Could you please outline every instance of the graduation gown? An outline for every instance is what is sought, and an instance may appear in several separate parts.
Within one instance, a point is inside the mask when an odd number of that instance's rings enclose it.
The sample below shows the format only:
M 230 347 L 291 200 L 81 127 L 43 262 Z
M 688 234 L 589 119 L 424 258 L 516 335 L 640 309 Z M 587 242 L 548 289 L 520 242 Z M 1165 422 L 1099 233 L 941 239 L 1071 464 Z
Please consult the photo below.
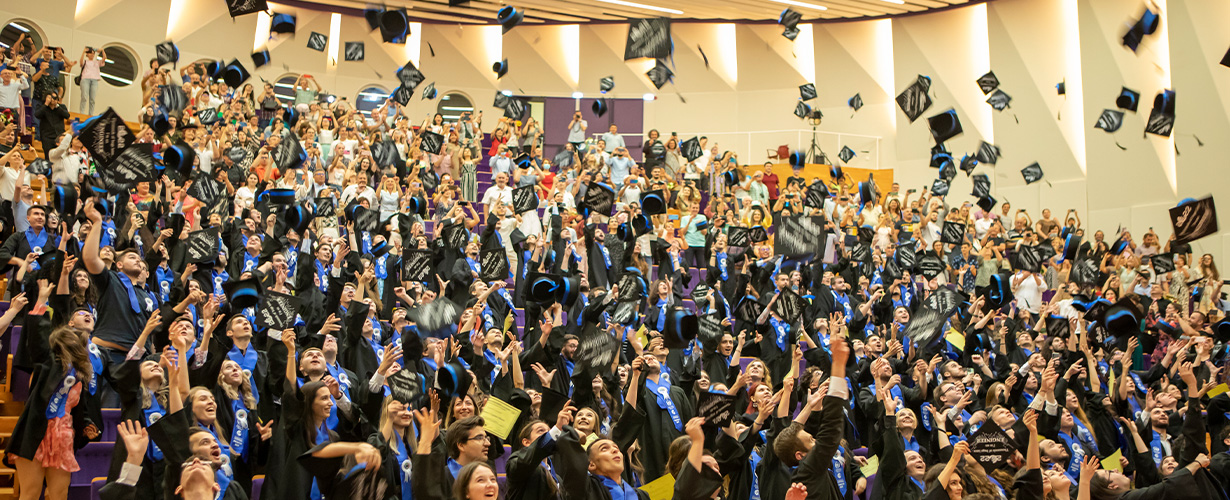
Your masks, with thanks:
M 185 408 L 167 415 L 149 427 L 150 440 L 164 453 L 165 459 L 161 462 L 165 467 L 162 496 L 168 500 L 176 498 L 175 491 L 180 485 L 182 464 L 193 456 L 188 438 L 189 426 L 189 410 Z M 249 500 L 250 478 L 248 485 L 233 479 L 220 496 L 220 500 Z M 228 461 L 224 466 L 233 467 L 233 461 Z M 224 447 L 224 458 L 228 458 Z
M 575 430 L 568 426 L 560 436 L 557 452 L 559 458 L 556 462 L 557 470 L 561 480 L 562 489 L 567 492 L 569 500 L 611 500 L 612 496 L 603 479 L 588 472 L 588 457 L 579 440 L 579 436 Z M 638 500 L 649 500 L 649 494 L 639 489 L 634 489 Z M 630 471 L 626 452 L 624 458 L 625 465 L 624 478 L 625 484 Z M 621 450 L 627 449 L 616 436 L 614 440 Z M 639 413 L 636 411 L 625 411 L 625 413 Z M 633 420 L 632 426 L 639 425 Z M 625 496 L 625 500 L 631 500 Z
M 642 378 L 638 383 L 642 384 L 639 393 L 638 407 L 646 413 L 645 424 L 640 437 L 641 450 L 640 457 L 644 467 L 643 482 L 647 484 L 666 473 L 666 461 L 670 444 L 676 438 L 683 435 L 682 429 L 676 429 L 668 410 L 660 407 L 657 401 L 657 395 L 648 388 L 646 379 Z M 669 396 L 675 407 L 682 425 L 694 416 L 691 400 L 680 386 L 672 385 L 668 388 Z
M 307 429 L 312 424 L 302 420 L 303 406 L 311 403 L 304 400 L 302 393 L 294 382 L 286 381 L 283 388 L 281 414 L 271 442 L 271 449 L 266 470 L 266 481 L 262 490 L 262 497 L 291 500 L 308 499 L 310 495 L 313 476 L 296 458 L 320 444 L 309 441 L 309 431 L 314 435 L 315 431 Z M 353 428 L 357 422 L 354 416 L 349 416 L 339 408 L 338 413 L 339 420 L 338 429 L 346 428 L 347 432 L 342 433 L 329 431 L 330 442 L 340 441 L 342 435 L 354 434 Z
M 8 237 L 0 247 L 0 272 L 6 273 L 14 267 L 7 262 L 12 258 L 25 259 L 28 254 L 49 252 L 58 245 L 58 235 L 50 234 L 45 227 L 38 235 L 45 237 L 44 243 L 37 246 L 40 252 L 34 252 L 35 245 L 31 244 L 26 232 L 15 232 Z M 19 217 L 25 217 L 22 213 Z
M 844 434 L 845 420 L 842 416 L 843 408 L 848 402 L 844 399 L 829 395 L 824 398 L 823 406 L 818 415 L 820 426 L 815 436 L 815 444 L 801 462 L 794 472 L 791 481 L 803 483 L 807 488 L 808 500 L 835 500 L 843 498 L 831 469 L 833 458 L 838 449 Z
M 506 464 L 507 476 L 505 500 L 530 500 L 555 498 L 559 491 L 559 485 L 556 480 L 543 466 L 543 462 L 554 454 L 557 444 L 548 431 L 542 435 L 528 446 L 513 452 Z

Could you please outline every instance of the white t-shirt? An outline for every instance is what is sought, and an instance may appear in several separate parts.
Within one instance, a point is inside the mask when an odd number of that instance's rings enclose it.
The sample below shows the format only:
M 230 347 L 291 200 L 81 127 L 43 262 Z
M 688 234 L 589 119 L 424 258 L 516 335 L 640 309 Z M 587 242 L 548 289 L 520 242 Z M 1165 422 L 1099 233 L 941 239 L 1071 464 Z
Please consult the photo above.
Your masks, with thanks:
M 487 189 L 482 199 L 482 203 L 485 205 L 489 205 L 494 203 L 498 199 L 507 205 L 511 205 L 512 201 L 511 193 L 513 189 L 509 186 L 506 186 L 502 189 L 496 185 L 493 185 Z
M 1012 292 L 1015 294 L 1019 307 L 1028 311 L 1032 314 L 1039 314 L 1042 303 L 1042 293 L 1048 289 L 1044 279 L 1034 279 L 1042 276 L 1035 274 L 1023 279 L 1019 286 Z M 1013 281 L 1020 279 L 1024 274 L 1021 270 L 1012 276 Z
M 0 167 L 0 197 L 7 200 L 13 200 L 17 180 L 20 172 L 16 169 L 5 166 Z

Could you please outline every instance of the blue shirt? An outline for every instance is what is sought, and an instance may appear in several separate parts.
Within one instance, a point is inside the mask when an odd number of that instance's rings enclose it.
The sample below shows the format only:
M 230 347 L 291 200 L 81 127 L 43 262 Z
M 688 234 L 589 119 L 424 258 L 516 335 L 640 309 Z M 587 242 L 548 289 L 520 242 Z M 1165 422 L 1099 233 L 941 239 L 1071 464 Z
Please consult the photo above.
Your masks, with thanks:
M 610 169 L 610 179 L 613 184 L 622 186 L 625 178 L 629 175 L 631 167 L 636 164 L 630 158 L 623 156 L 617 157 L 613 156 L 607 160 L 607 165 Z

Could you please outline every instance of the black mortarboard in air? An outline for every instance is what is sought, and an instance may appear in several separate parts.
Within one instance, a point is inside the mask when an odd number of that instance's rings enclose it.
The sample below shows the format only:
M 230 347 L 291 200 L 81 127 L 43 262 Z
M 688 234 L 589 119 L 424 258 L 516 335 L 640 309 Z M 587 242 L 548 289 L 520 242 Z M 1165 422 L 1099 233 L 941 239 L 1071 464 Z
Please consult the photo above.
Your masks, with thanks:
M 504 77 L 508 71 L 509 67 L 508 60 L 505 58 L 498 62 L 494 63 L 492 67 L 492 71 L 496 73 L 496 78 L 498 79 Z
M 614 76 L 607 76 L 600 79 L 600 83 L 599 87 L 601 93 L 605 94 L 613 89 L 615 85 Z
M 1073 233 L 1070 233 L 1064 237 L 1064 242 L 1061 253 L 1062 259 L 1071 261 L 1076 259 L 1079 247 L 1083 238 Z
M 982 210 L 986 212 L 990 212 L 998 202 L 994 197 L 988 195 L 980 198 L 977 200 L 977 204 Z
M 406 13 L 404 9 L 388 9 L 380 12 L 378 19 L 382 41 L 385 43 L 402 44 L 406 43 L 407 38 L 409 34 L 409 21 Z
M 662 190 L 649 191 L 643 194 L 640 199 L 642 211 L 647 215 L 657 215 L 666 213 L 667 209 L 667 203 Z
M 312 210 L 300 205 L 288 207 L 284 215 L 284 219 L 289 228 L 293 229 L 300 234 L 303 234 L 309 227 L 315 216 Z
M 978 163 L 979 163 L 975 155 L 967 154 L 962 157 L 960 161 L 959 169 L 967 174 L 967 176 L 972 174 L 973 170 L 977 167 Z
M 502 34 L 506 34 L 523 20 L 524 13 L 518 9 L 512 6 L 505 6 L 497 11 L 496 21 L 502 26 Z
M 421 83 L 425 80 L 425 75 L 414 65 L 413 61 L 409 61 L 397 70 L 396 75 L 401 85 L 413 90 Z
M 1007 108 L 1008 108 L 1012 97 L 1001 89 L 998 89 L 985 101 L 998 111 L 1002 111 Z
M 1066 80 L 1059 82 L 1055 85 L 1057 92 L 1058 95 L 1066 95 Z
M 998 159 L 1000 156 L 1000 148 L 992 144 L 982 141 L 978 151 L 976 154 L 976 158 L 980 163 L 991 164 L 996 164 Z
M 977 198 L 985 197 L 990 194 L 991 183 L 988 176 L 985 174 L 977 174 L 972 176 L 973 184 L 973 190 L 971 195 Z
M 728 239 L 728 245 L 734 247 L 747 247 L 750 243 L 750 231 L 748 228 L 737 226 L 730 226 L 727 233 Z
M 701 157 L 704 153 L 703 149 L 700 145 L 697 137 L 693 137 L 681 143 L 680 148 L 681 152 L 685 158 L 689 162 L 695 161 L 696 159 Z
M 800 31 L 796 26 L 802 19 L 802 14 L 790 8 L 786 8 L 780 15 L 778 23 L 784 27 L 782 36 L 790 40 L 795 40 Z
M 167 167 L 180 174 L 182 178 L 187 179 L 191 173 L 196 155 L 194 148 L 181 140 L 177 142 L 163 151 L 163 164 Z
M 266 49 L 254 52 L 251 55 L 252 60 L 255 68 L 259 68 L 269 63 L 270 61 L 270 55 L 269 50 Z
M 1035 162 L 1021 170 L 1022 175 L 1027 185 L 1043 179 L 1043 172 L 1039 164 Z
M 1118 108 L 1134 112 L 1138 111 L 1140 96 L 1139 92 L 1123 86 L 1119 95 L 1116 99 L 1116 105 Z
M 171 41 L 166 41 L 156 45 L 156 55 L 159 65 L 165 65 L 171 63 L 177 63 L 179 56 L 179 51 L 176 45 Z
M 234 88 L 239 88 L 251 75 L 237 59 L 233 59 L 225 68 L 222 73 L 222 78 L 229 87 Z
M 468 370 L 457 362 L 446 364 L 437 371 L 435 387 L 439 392 L 441 397 L 447 400 L 456 397 L 462 397 L 468 392 L 473 379 Z
M 607 112 L 608 108 L 607 102 L 605 98 L 597 98 L 593 103 L 591 107 L 592 111 L 596 116 L 601 117 Z
M 998 89 L 1000 83 L 993 71 L 985 74 L 977 79 L 977 83 L 983 94 L 986 95 L 997 89 Z
M 816 181 L 806 188 L 806 194 L 804 200 L 804 204 L 806 207 L 822 209 L 825 201 L 830 195 L 828 187 L 823 181 Z
M 1111 335 L 1135 335 L 1140 333 L 1139 329 L 1140 319 L 1143 315 L 1133 301 L 1129 298 L 1125 298 L 1104 309 L 1103 315 L 1103 324 Z
M 272 15 L 270 22 L 270 33 L 274 33 L 295 34 L 296 18 L 294 15 L 282 13 L 276 13 Z
M 1030 246 L 1022 245 L 1015 254 L 1015 258 L 1013 264 L 1014 269 L 1036 273 L 1041 272 L 1041 252 L 1037 246 Z
M 630 242 L 640 236 L 648 233 L 652 230 L 653 226 L 651 222 L 646 215 L 642 214 L 632 218 L 627 222 L 620 224 L 617 229 L 616 235 L 621 241 Z
M 402 86 L 399 85 L 390 95 L 388 98 L 402 106 L 407 105 L 414 93 L 413 89 Z
M 944 196 L 948 194 L 950 187 L 949 182 L 941 178 L 934 181 L 931 187 L 931 191 L 933 195 L 938 196 Z
M 1048 314 L 1046 318 L 1045 323 L 1048 338 L 1067 338 L 1070 334 L 1070 324 L 1068 318 L 1058 315 Z
M 949 221 L 944 221 L 941 233 L 941 241 L 944 243 L 958 245 L 962 243 L 965 235 L 966 225 L 960 223 Z
M 327 47 L 328 41 L 328 36 L 317 32 L 311 32 L 308 38 L 307 45 L 308 48 L 322 53 Z
M 1128 30 L 1123 37 L 1123 45 L 1135 52 L 1145 36 L 1156 32 L 1160 23 L 1160 15 L 1154 12 L 1150 9 L 1146 9 L 1143 14 Z
M 928 92 L 930 84 L 930 79 L 921 75 L 900 94 L 896 97 L 896 101 L 903 112 L 911 124 L 928 109 L 933 104 Z
M 1166 137 L 1170 136 L 1172 131 L 1175 119 L 1175 101 L 1176 95 L 1174 90 L 1166 89 L 1162 89 L 1155 98 L 1153 107 L 1150 114 L 1145 130 L 1146 132 Z
M 514 212 L 518 214 L 537 209 L 539 204 L 535 185 L 527 185 L 514 188 L 511 195 Z
M 864 103 L 862 98 L 860 94 L 856 93 L 855 95 L 848 100 L 848 106 L 852 108 L 856 112 L 863 107 Z
M 665 346 L 669 349 L 681 349 L 686 347 L 691 340 L 695 338 L 698 332 L 698 318 L 693 312 L 681 307 L 666 311 L 665 327 L 662 338 Z
M 803 168 L 805 166 L 806 158 L 806 154 L 801 151 L 795 150 L 788 156 L 788 161 L 792 168 L 799 169 Z
M 364 42 L 360 41 L 344 41 L 343 51 L 344 61 L 363 61 L 365 58 L 365 47 Z
M 975 297 L 986 297 L 981 309 L 986 312 L 996 309 L 1000 309 L 1011 303 L 1014 298 L 1009 279 L 1004 273 L 992 274 L 986 286 L 975 288 Z
M 1124 118 L 1124 113 L 1121 111 L 1109 109 L 1104 109 L 1102 113 L 1095 124 L 1095 128 L 1102 129 L 1108 133 L 1112 133 L 1118 130 L 1122 126 Z
M 76 188 L 71 185 L 55 185 L 52 191 L 52 201 L 53 209 L 60 214 L 62 221 L 72 221 L 71 217 L 77 212 L 78 198 Z
M 1230 67 L 1230 49 L 1228 49 L 1227 53 L 1224 55 L 1220 62 L 1221 65 L 1228 67 Z M 1223 323 L 1225 323 L 1224 320 Z M 1220 322 L 1219 325 L 1221 324 Z
M 614 204 L 615 191 L 606 184 L 591 182 L 587 186 L 586 193 L 583 198 L 578 204 L 578 208 L 582 214 L 587 217 L 591 211 L 609 217 Z
M 1175 266 L 1172 253 L 1170 254 L 1157 254 L 1152 256 L 1150 260 L 1154 269 L 1155 273 L 1160 274 L 1168 273 L 1174 270 Z
M 857 155 L 855 152 L 847 146 L 843 146 L 838 155 L 841 160 L 846 163 L 850 163 L 848 162 Z
M 961 134 L 963 130 L 955 109 L 951 109 L 928 118 L 928 123 L 931 133 L 937 144 L 942 143 L 951 138 Z
M 228 0 L 227 3 L 229 13 L 232 18 L 254 13 L 268 11 L 269 8 L 266 0 L 247 0 L 243 1 L 235 0 Z
M 805 118 L 811 113 L 811 107 L 801 100 L 799 100 L 796 104 L 794 111 L 794 115 L 800 118 L 800 119 Z
M 660 90 L 665 84 L 673 79 L 674 73 L 659 59 L 655 64 L 646 74 L 650 81 L 654 84 L 655 88 Z
M 799 86 L 800 96 L 800 100 L 807 101 L 813 99 L 817 97 L 817 91 L 814 83 L 807 83 Z
M 438 92 L 433 82 L 425 86 L 423 90 L 421 99 L 428 100 L 434 99 L 438 96 Z
M 226 294 L 229 303 L 234 310 L 240 310 L 256 306 L 260 301 L 262 294 L 262 288 L 259 281 L 254 277 L 249 277 L 248 279 L 242 280 L 232 280 L 223 284 L 223 288 Z

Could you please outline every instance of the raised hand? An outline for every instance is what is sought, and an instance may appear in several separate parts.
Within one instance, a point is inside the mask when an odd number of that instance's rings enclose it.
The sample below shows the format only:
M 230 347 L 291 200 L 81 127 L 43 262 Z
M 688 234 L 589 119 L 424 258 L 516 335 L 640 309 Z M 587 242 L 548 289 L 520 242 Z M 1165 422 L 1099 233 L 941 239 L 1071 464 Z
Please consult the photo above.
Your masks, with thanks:
M 685 432 L 693 441 L 695 443 L 704 441 L 704 433 L 702 427 L 704 423 L 704 417 L 694 417 L 686 423 Z
M 138 465 L 144 458 L 149 442 L 149 437 L 146 428 L 133 420 L 127 420 L 122 422 L 117 426 L 117 430 L 120 437 L 125 446 L 130 462 L 135 459 Z

